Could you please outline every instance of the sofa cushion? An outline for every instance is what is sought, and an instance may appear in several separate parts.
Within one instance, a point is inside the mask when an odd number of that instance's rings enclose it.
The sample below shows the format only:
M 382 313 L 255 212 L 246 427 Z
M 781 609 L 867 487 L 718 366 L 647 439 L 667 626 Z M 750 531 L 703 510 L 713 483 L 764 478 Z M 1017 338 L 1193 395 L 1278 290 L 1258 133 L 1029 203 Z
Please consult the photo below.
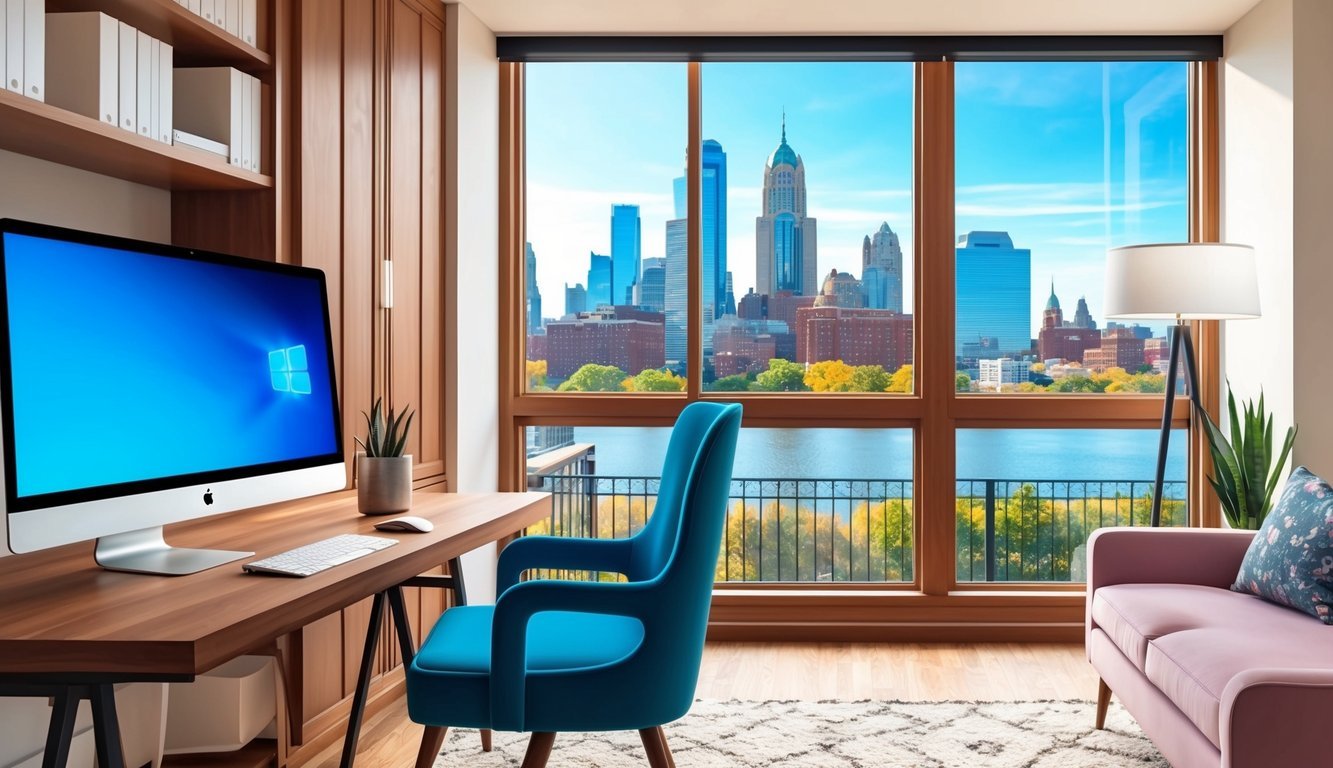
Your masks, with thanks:
M 1333 642 L 1329 642 L 1329 631 L 1317 621 L 1285 611 L 1301 621 L 1300 625 L 1284 624 L 1280 629 L 1258 623 L 1246 628 L 1233 627 L 1197 629 L 1177 632 L 1152 640 L 1148 646 L 1144 671 L 1148 679 L 1220 750 L 1220 721 L 1221 697 L 1227 685 L 1238 673 L 1259 666 L 1275 669 L 1333 669 Z
M 1186 630 L 1210 627 L 1227 627 L 1276 626 L 1289 624 L 1315 624 L 1306 617 L 1265 602 L 1255 596 L 1237 593 L 1214 587 L 1184 584 L 1120 584 L 1097 589 L 1093 594 L 1092 617 L 1096 625 L 1102 628 L 1124 654 L 1138 669 L 1143 670 L 1149 642 L 1165 635 Z
M 1290 476 L 1279 500 L 1265 520 L 1246 553 L 1232 589 L 1257 595 L 1274 603 L 1311 614 L 1327 624 L 1333 624 L 1333 487 L 1303 467 L 1298 467 Z

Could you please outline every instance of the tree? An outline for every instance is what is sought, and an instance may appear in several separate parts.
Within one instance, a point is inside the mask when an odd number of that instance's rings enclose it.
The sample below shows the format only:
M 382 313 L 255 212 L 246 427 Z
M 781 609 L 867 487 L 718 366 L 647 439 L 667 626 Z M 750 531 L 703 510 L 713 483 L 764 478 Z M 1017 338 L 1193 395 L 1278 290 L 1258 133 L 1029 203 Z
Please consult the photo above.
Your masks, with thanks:
M 909 364 L 901 367 L 891 376 L 889 384 L 885 391 L 895 393 L 911 393 L 913 389 L 913 366 Z
M 955 377 L 955 389 L 959 392 L 965 392 L 970 391 L 972 381 L 970 376 L 965 372 L 957 371 Z
M 752 382 L 749 376 L 744 374 L 737 374 L 720 378 L 714 381 L 710 386 L 711 391 L 747 391 L 750 387 Z
M 1109 382 L 1090 377 L 1083 377 L 1067 376 L 1056 381 L 1050 386 L 1049 391 L 1064 393 L 1099 393 L 1104 391 Z
M 548 363 L 544 360 L 525 360 L 527 384 L 527 391 L 549 391 L 547 384 Z
M 626 378 L 626 373 L 620 369 L 614 366 L 591 363 L 584 365 L 559 386 L 558 391 L 607 392 L 621 391 L 622 385 Z
M 686 386 L 686 379 L 667 370 L 655 369 L 646 369 L 633 377 L 625 380 L 623 386 L 627 391 L 646 392 L 673 392 L 684 391 Z
M 812 364 L 805 373 L 803 380 L 806 387 L 815 392 L 843 392 L 850 391 L 849 384 L 853 372 L 853 368 L 839 360 L 828 360 Z
M 891 379 L 890 375 L 879 365 L 854 366 L 849 382 L 849 391 L 858 392 L 887 392 Z
M 784 359 L 776 358 L 769 360 L 769 369 L 756 376 L 755 387 L 757 391 L 789 392 L 794 391 L 806 391 L 804 380 L 804 370 L 801 365 Z
M 1044 362 L 1036 362 L 1031 364 L 1029 368 L 1030 372 L 1035 373 L 1046 373 L 1046 367 Z

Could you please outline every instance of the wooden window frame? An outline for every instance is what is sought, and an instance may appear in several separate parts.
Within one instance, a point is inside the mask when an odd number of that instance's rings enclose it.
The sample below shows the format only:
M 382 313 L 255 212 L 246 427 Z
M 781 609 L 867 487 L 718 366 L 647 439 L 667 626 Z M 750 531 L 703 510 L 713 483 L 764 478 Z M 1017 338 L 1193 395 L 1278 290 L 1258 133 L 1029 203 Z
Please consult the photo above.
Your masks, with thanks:
M 971 428 L 1134 428 L 1159 430 L 1163 403 L 1159 395 L 972 395 L 954 392 L 954 302 L 926 299 L 954 294 L 954 64 L 950 61 L 915 62 L 913 203 L 916 327 L 914 335 L 915 392 L 909 395 L 718 393 L 702 391 L 701 296 L 701 222 L 702 64 L 688 62 L 688 341 L 687 390 L 682 393 L 525 393 L 524 245 L 525 238 L 523 63 L 500 62 L 501 81 L 500 460 L 502 490 L 525 489 L 524 431 L 527 426 L 669 426 L 688 402 L 714 399 L 744 403 L 746 427 L 910 428 L 914 435 L 914 579 L 904 584 L 719 584 L 715 589 L 709 636 L 734 639 L 909 640 L 1074 640 L 1082 637 L 1084 584 L 957 582 L 955 574 L 955 472 L 938 469 L 956 466 L 956 431 Z M 1208 60 L 1189 64 L 1189 237 L 1198 243 L 1219 238 L 1218 63 Z M 1221 512 L 1208 487 L 1207 443 L 1183 400 L 1176 407 L 1172 427 L 1189 430 L 1188 507 L 1191 526 L 1218 526 Z M 1219 330 L 1217 322 L 1194 322 L 1204 406 L 1216 415 L 1220 396 Z

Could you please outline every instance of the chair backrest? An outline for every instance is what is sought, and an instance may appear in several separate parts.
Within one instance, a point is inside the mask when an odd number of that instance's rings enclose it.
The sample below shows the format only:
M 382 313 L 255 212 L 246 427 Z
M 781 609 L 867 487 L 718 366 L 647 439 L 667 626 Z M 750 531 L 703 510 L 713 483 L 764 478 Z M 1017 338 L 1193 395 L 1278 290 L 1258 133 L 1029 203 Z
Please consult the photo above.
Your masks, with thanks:
M 640 683 L 652 691 L 651 707 L 659 724 L 684 716 L 692 702 L 704 644 L 713 586 L 725 522 L 733 466 L 742 413 L 741 405 L 697 402 L 687 406 L 674 426 L 653 515 L 634 541 L 629 578 L 633 581 L 656 580 L 651 606 L 641 618 L 645 625 L 645 638 L 635 661 Z

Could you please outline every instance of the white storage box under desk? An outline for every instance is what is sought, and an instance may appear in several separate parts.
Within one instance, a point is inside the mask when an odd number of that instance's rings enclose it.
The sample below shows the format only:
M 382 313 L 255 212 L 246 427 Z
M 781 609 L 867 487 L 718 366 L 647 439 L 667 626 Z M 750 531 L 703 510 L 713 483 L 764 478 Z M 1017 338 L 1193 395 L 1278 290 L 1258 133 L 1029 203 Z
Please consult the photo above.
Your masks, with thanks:
M 193 683 L 170 683 L 165 748 L 165 754 L 232 751 L 242 747 L 261 734 L 275 719 L 275 663 L 271 656 L 241 656 L 199 676 Z

